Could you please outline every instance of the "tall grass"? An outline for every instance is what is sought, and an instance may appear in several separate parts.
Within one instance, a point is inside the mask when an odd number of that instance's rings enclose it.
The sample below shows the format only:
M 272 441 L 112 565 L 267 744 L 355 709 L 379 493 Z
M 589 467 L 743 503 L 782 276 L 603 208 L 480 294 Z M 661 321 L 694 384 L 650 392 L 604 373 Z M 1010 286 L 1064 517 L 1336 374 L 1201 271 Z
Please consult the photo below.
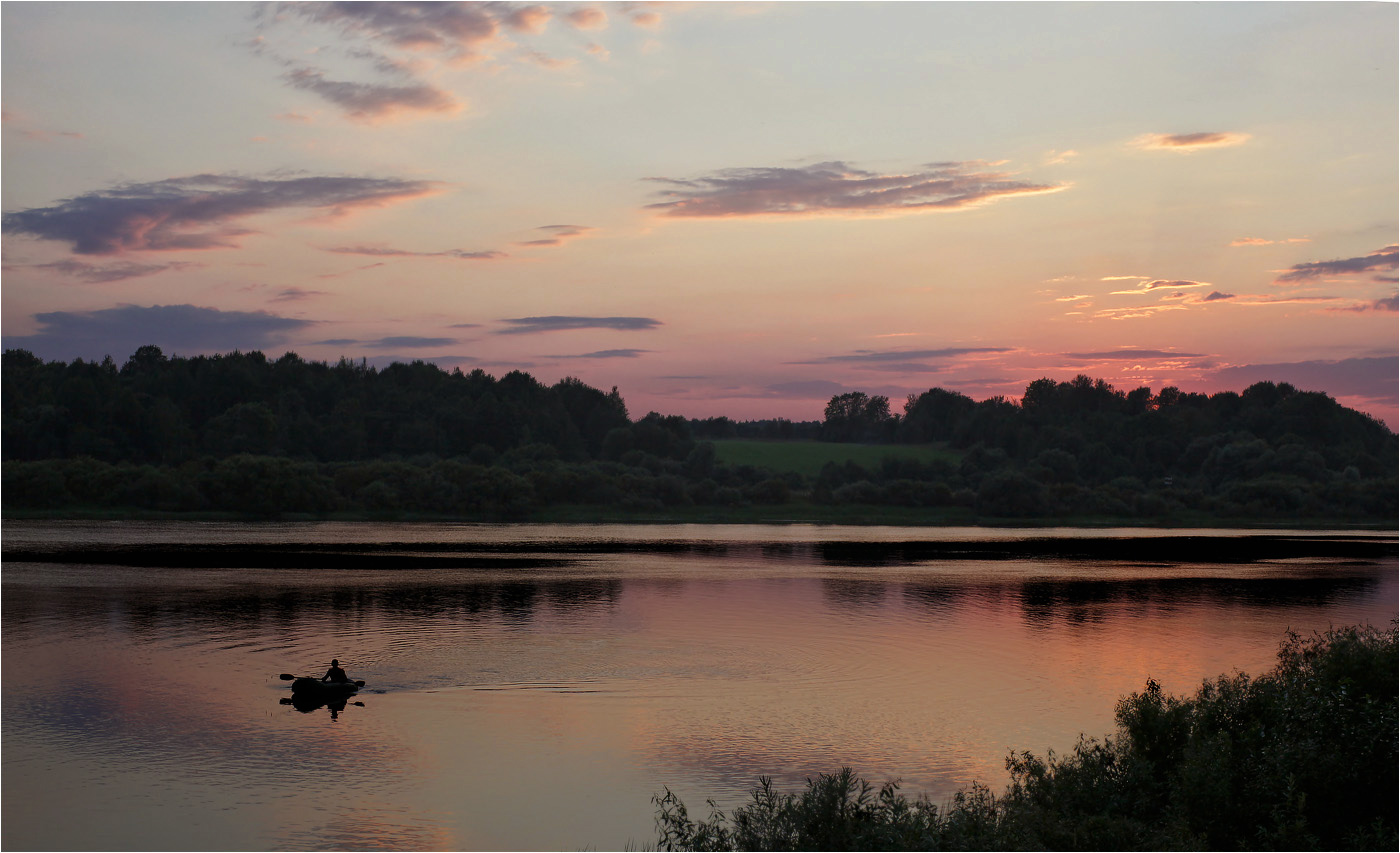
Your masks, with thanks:
M 1349 627 L 1306 638 L 1290 633 L 1280 647 L 1277 667 L 1258 679 L 1239 674 L 1206 681 L 1193 697 L 1170 697 L 1154 682 L 1117 704 L 1117 733 L 1101 742 L 1083 737 L 1068 755 L 1013 753 L 1006 759 L 1012 782 L 999 797 L 980 783 L 958 793 L 943 807 L 901 794 L 895 782 L 876 787 L 847 769 L 813 778 L 801 793 L 780 793 L 763 777 L 748 803 L 727 815 L 713 807 L 708 818 L 696 821 L 670 790 L 655 798 L 659 847 L 669 850 L 808 850 L 1397 849 L 1397 832 L 1397 627 Z

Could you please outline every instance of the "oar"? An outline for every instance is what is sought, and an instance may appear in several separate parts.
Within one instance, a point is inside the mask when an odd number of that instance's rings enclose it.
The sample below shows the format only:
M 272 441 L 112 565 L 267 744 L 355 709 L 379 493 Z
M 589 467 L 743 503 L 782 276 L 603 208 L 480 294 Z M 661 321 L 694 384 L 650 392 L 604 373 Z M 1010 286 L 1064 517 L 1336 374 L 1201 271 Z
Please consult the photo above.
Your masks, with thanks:
M 299 677 L 289 673 L 283 673 L 279 675 L 279 679 L 286 681 L 293 681 Z M 358 687 L 364 687 L 366 683 L 362 680 L 358 680 L 353 682 Z M 308 676 L 303 676 L 309 678 L 315 679 Z

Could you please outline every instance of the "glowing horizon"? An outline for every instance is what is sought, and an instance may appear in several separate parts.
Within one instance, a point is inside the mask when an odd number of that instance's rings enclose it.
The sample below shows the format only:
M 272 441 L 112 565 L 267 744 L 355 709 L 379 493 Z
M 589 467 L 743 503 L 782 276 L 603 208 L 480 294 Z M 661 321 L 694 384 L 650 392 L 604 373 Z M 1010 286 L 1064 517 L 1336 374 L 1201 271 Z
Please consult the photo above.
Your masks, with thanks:
M 1214 393 L 1268 380 L 1324 392 L 1397 428 L 1397 7 L 1388 3 L 1243 4 L 712 3 L 588 4 L 92 4 L 28 3 L 3 6 L 4 343 L 50 359 L 126 357 L 145 342 L 183 356 L 242 349 L 315 360 L 424 361 L 500 374 L 519 368 L 550 384 L 567 375 L 621 393 L 632 413 L 816 420 L 830 396 L 855 389 L 901 401 L 930 388 L 1019 398 L 1029 381 L 1087 374 L 1127 391 L 1142 385 Z

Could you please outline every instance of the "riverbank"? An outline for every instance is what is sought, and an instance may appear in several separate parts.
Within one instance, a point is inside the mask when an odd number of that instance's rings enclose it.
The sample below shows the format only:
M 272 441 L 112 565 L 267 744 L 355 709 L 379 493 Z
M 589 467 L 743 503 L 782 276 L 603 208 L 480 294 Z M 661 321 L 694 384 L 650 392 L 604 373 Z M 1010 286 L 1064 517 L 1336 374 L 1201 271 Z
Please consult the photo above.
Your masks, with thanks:
M 1151 518 L 1106 515 L 1029 518 L 1011 518 L 980 515 L 970 509 L 958 507 L 923 508 L 864 505 L 826 505 L 797 502 L 775 505 L 633 508 L 579 504 L 542 507 L 507 517 L 490 513 L 433 513 L 417 511 L 342 511 L 322 513 L 287 513 L 253 514 L 224 511 L 200 511 L 180 512 L 145 509 L 78 506 L 37 509 L 5 509 L 4 520 L 260 521 L 289 522 L 325 521 L 386 522 L 611 524 L 801 524 L 871 526 L 1033 528 L 1117 528 L 1121 527 L 1215 529 L 1397 531 L 1400 527 L 1395 518 L 1342 520 L 1332 517 L 1267 518 L 1263 517 L 1227 517 L 1185 512 Z

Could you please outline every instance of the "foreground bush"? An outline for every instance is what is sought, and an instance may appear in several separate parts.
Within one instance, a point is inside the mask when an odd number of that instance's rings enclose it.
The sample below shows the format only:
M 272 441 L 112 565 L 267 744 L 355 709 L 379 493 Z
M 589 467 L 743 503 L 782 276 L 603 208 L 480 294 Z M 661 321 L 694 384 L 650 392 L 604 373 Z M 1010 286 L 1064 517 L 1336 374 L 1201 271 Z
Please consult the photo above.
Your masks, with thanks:
M 1121 700 L 1116 710 L 1117 734 L 1101 742 L 1083 738 L 1068 756 L 1013 754 L 1006 761 L 1013 781 L 999 798 L 982 784 L 958 793 L 943 807 L 899 794 L 896 782 L 876 788 L 847 769 L 812 780 L 801 794 L 779 794 L 765 777 L 751 793 L 751 802 L 726 815 L 712 806 L 708 819 L 696 822 L 670 790 L 655 799 L 660 848 L 669 850 L 1388 849 L 1397 848 L 1397 629 L 1386 631 L 1365 627 L 1338 629 L 1305 640 L 1290 632 L 1273 671 L 1254 680 L 1242 673 L 1205 682 L 1193 698 L 1170 697 L 1149 679 L 1145 690 Z

